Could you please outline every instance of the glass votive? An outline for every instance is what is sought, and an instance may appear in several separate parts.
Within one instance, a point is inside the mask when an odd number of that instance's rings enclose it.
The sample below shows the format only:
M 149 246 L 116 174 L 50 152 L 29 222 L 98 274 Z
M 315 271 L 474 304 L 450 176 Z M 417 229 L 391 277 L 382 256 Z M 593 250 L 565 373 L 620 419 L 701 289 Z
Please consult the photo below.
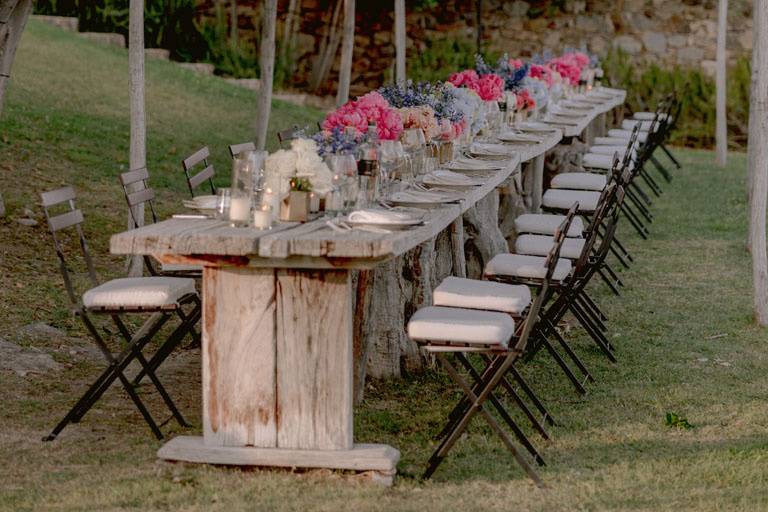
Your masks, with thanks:
M 231 188 L 222 187 L 217 189 L 216 212 L 215 217 L 220 220 L 229 220 L 229 215 L 231 203 Z
M 270 205 L 266 204 L 262 204 L 262 205 L 254 209 L 252 213 L 252 226 L 257 229 L 261 230 L 266 229 L 270 229 L 272 226 L 272 209 Z
M 230 191 L 231 199 L 230 197 L 229 220 L 232 225 L 247 225 L 250 220 L 251 212 L 251 194 L 241 191 L 234 190 Z

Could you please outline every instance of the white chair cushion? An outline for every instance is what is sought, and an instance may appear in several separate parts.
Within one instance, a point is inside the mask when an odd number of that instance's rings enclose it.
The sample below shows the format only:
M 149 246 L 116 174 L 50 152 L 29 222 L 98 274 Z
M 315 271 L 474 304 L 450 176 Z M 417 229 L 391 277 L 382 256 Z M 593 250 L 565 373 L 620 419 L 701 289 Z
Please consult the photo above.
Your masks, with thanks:
M 565 215 L 549 214 L 524 214 L 519 216 L 515 220 L 515 228 L 518 233 L 528 233 L 553 235 L 565 219 Z M 584 229 L 584 223 L 581 217 L 578 216 L 573 219 L 566 235 L 570 237 L 578 238 L 582 236 Z
M 496 256 L 489 261 L 484 270 L 485 275 L 491 277 L 495 276 L 499 277 L 504 276 L 534 279 L 543 279 L 546 275 L 545 257 L 505 253 Z M 556 264 L 553 276 L 554 281 L 561 281 L 565 279 L 571 271 L 572 265 L 571 261 L 561 257 Z
M 626 148 L 628 142 L 626 138 L 612 137 L 595 137 L 593 144 L 597 146 L 622 146 Z
M 599 174 L 583 172 L 570 172 L 556 175 L 551 182 L 551 187 L 557 189 L 570 189 L 583 190 L 602 191 L 605 187 L 607 183 L 607 176 Z
M 462 343 L 506 347 L 515 330 L 515 323 L 511 316 L 504 313 L 445 307 L 433 306 L 420 309 L 411 317 L 407 328 L 409 337 L 414 340 Z
M 608 132 L 609 137 L 614 138 L 621 138 L 626 141 L 631 138 L 632 130 L 614 129 L 610 129 Z M 638 134 L 637 140 L 640 142 L 646 142 L 648 133 L 640 131 Z
M 577 202 L 579 203 L 578 211 L 583 212 L 591 212 L 596 209 L 600 196 L 600 192 L 575 190 L 555 189 L 548 189 L 544 194 L 542 201 L 543 207 L 566 210 L 569 209 Z
M 554 237 L 547 235 L 537 235 L 527 234 L 518 236 L 515 243 L 515 252 L 519 254 L 537 256 L 547 256 L 554 243 Z M 585 240 L 580 238 L 566 238 L 561 248 L 560 256 L 564 258 L 573 259 L 578 259 L 584 247 Z
M 646 121 L 652 121 L 657 113 L 654 112 L 635 112 L 633 116 L 635 120 Z M 660 113 L 659 118 L 660 120 L 664 120 L 668 117 L 666 113 Z
M 523 285 L 514 285 L 495 282 L 455 277 L 451 276 L 446 278 L 433 292 L 433 305 L 440 306 L 497 311 L 520 315 L 531 303 L 531 294 L 529 288 Z
M 613 161 L 613 154 L 605 155 L 606 154 L 586 153 L 583 157 L 582 163 L 585 168 L 608 170 L 612 169 Z
M 109 281 L 85 292 L 82 298 L 84 306 L 88 308 L 99 307 L 120 307 L 124 308 L 141 307 L 155 307 L 172 305 L 185 295 L 196 293 L 194 279 L 188 278 L 158 277 L 139 277 L 135 278 L 122 278 Z
M 627 146 L 625 143 L 623 146 L 619 145 L 595 145 L 590 148 L 588 154 L 608 155 L 612 156 L 618 152 L 620 158 L 624 157 L 627 151 Z M 636 156 L 636 151 L 633 150 L 632 155 L 633 157 Z
M 186 264 L 171 264 L 161 263 L 161 270 L 163 273 L 172 272 L 176 272 L 191 273 L 195 272 L 200 273 L 204 270 L 202 265 Z
M 630 131 L 634 129 L 636 125 L 640 124 L 640 131 L 649 131 L 652 121 L 637 120 L 631 119 L 626 119 L 622 121 L 622 129 L 626 130 L 630 130 Z

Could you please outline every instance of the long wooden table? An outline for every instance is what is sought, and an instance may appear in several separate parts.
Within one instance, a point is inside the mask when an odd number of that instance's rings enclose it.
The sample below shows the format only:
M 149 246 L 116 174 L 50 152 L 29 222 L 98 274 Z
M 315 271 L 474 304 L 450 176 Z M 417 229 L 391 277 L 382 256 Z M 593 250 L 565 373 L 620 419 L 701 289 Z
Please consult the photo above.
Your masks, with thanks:
M 382 482 L 391 483 L 400 454 L 396 448 L 380 444 L 355 444 L 353 432 L 353 296 L 351 273 L 357 269 L 371 269 L 420 245 L 452 225 L 462 224 L 462 217 L 520 171 L 521 156 L 530 161 L 540 157 L 563 136 L 556 131 L 541 144 L 522 146 L 503 169 L 492 174 L 483 185 L 467 191 L 459 204 L 450 204 L 424 211 L 425 225 L 410 230 L 374 233 L 357 230 L 341 233 L 328 228 L 323 220 L 299 224 L 283 223 L 268 231 L 231 227 L 218 220 L 171 219 L 112 236 L 111 251 L 116 254 L 150 254 L 165 263 L 202 264 L 202 340 L 203 436 L 177 436 L 158 450 L 160 459 L 212 464 L 346 469 L 373 472 Z M 481 227 L 485 235 L 505 240 L 498 227 L 498 198 L 494 217 Z M 457 251 L 463 250 L 463 240 L 459 240 Z

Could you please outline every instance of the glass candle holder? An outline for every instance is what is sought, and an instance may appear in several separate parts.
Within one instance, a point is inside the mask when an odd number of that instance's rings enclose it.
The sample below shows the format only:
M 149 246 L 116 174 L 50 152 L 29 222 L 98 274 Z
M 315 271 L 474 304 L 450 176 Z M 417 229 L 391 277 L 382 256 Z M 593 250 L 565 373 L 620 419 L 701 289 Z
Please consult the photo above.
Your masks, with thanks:
M 252 215 L 252 227 L 260 230 L 267 229 L 271 229 L 273 217 L 271 205 L 263 204 L 253 210 Z
M 246 225 L 249 223 L 251 216 L 252 195 L 240 190 L 232 190 L 230 193 L 230 199 L 229 216 L 230 224 L 234 226 L 241 226 Z

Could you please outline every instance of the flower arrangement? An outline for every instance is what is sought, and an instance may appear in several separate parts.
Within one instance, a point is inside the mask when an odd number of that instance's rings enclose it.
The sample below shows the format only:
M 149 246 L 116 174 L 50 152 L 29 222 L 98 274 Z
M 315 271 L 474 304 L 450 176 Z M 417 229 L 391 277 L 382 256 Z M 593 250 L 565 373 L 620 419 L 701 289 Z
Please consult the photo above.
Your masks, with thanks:
M 404 129 L 421 129 L 424 133 L 425 137 L 428 142 L 441 134 L 440 123 L 436 118 L 434 110 L 428 105 L 416 106 L 408 107 L 397 109 L 402 119 Z
M 268 156 L 265 165 L 265 186 L 278 193 L 282 196 L 295 189 L 292 183 L 296 178 L 306 180 L 314 191 L 322 195 L 332 191 L 332 174 L 318 153 L 318 145 L 313 139 L 299 138 L 292 141 L 290 150 L 279 150 Z
M 590 62 L 590 57 L 582 52 L 575 51 L 573 52 L 565 52 L 562 56 L 552 59 L 548 62 L 548 66 L 559 73 L 570 85 L 578 85 L 583 70 L 589 66 Z
M 386 86 L 378 89 L 382 96 L 394 107 L 398 108 L 402 118 L 404 128 L 421 128 L 424 132 L 427 139 L 438 137 L 445 140 L 450 140 L 460 135 L 466 125 L 463 111 L 457 108 L 455 96 L 450 92 L 445 84 L 425 82 L 414 83 L 410 80 L 403 84 Z
M 449 82 L 456 87 L 460 87 L 464 86 L 469 87 L 473 84 L 477 82 L 479 78 L 478 73 L 474 70 L 468 69 L 460 72 L 452 73 L 449 77 L 448 82 Z
M 339 126 L 337 126 L 330 130 L 322 130 L 314 135 L 312 138 L 317 145 L 319 156 L 323 157 L 332 154 L 354 154 L 358 146 L 358 142 L 353 135 L 349 134 Z
M 504 82 L 504 90 L 509 90 L 514 91 L 518 89 L 522 80 L 528 75 L 529 70 L 529 66 L 520 59 L 510 59 L 507 53 L 498 59 L 494 67 L 492 67 L 485 61 L 481 55 L 475 55 L 475 69 L 479 76 L 496 75 L 502 78 Z
M 464 70 L 464 71 L 450 75 L 448 82 L 457 87 L 466 87 L 476 92 L 483 101 L 498 101 L 503 95 L 505 83 L 501 77 L 493 73 L 489 73 L 481 76 L 474 70 Z
M 464 87 L 453 87 L 448 81 L 446 89 L 447 93 L 453 96 L 456 109 L 462 112 L 463 121 L 465 125 L 463 129 L 469 129 L 472 135 L 477 134 L 482 128 L 485 122 L 485 111 L 483 108 L 483 103 L 480 97 L 474 90 Z
M 527 89 L 522 89 L 516 93 L 516 101 L 515 110 L 518 112 L 528 112 L 533 111 L 536 107 L 536 101 Z
M 329 114 L 322 123 L 323 130 L 331 131 L 337 127 L 343 129 L 347 127 L 354 127 L 356 139 L 360 139 L 367 130 L 368 126 L 371 122 L 376 123 L 378 137 L 382 140 L 396 140 L 402 131 L 402 123 L 398 113 L 379 92 L 373 91 L 357 99 L 348 102 Z

